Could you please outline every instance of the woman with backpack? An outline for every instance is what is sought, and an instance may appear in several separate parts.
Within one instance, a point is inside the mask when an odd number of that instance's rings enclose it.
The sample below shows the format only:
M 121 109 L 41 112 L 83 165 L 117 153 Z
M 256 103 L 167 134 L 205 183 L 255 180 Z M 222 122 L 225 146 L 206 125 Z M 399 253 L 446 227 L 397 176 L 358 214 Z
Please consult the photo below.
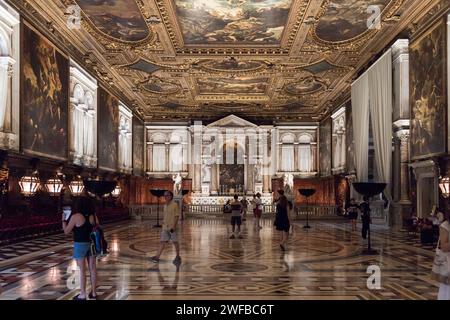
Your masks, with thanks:
M 72 298 L 75 300 L 86 300 L 86 266 L 85 261 L 88 260 L 88 265 L 90 273 L 91 285 L 91 292 L 88 297 L 91 299 L 96 299 L 97 295 L 96 291 L 97 279 L 96 258 L 91 252 L 91 233 L 95 224 L 99 224 L 98 218 L 95 214 L 95 205 L 93 200 L 85 196 L 77 199 L 74 204 L 72 213 L 67 221 L 64 212 L 62 218 L 62 226 L 65 234 L 69 234 L 73 231 L 74 246 L 73 247 L 73 257 L 76 261 L 80 271 L 80 294 Z

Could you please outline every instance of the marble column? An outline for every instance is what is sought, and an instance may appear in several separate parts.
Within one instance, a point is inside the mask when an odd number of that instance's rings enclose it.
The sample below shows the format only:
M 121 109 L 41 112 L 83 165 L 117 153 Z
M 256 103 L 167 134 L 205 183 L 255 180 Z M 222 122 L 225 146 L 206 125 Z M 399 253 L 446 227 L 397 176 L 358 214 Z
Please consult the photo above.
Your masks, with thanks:
M 295 143 L 294 144 L 294 166 L 293 171 L 299 171 L 299 143 L 297 142 Z
M 13 69 L 14 60 L 8 57 L 0 57 L 0 92 L 3 92 L 5 94 L 0 95 L 0 131 L 7 131 L 8 127 L 5 126 L 7 118 L 7 114 L 11 114 L 11 111 L 9 110 L 11 107 L 11 80 L 13 73 Z
M 410 126 L 409 69 L 409 41 L 405 39 L 401 39 L 396 41 L 392 47 L 393 81 L 393 93 L 394 97 L 393 106 L 393 128 L 394 142 L 393 173 L 393 201 L 390 214 L 391 218 L 389 224 L 396 228 L 401 228 L 403 224 L 404 219 L 410 216 L 412 207 L 409 195 L 410 180 L 409 173 L 409 132 Z
M 166 162 L 165 167 L 165 171 L 168 172 L 171 170 L 170 165 L 171 161 L 170 156 L 170 142 L 166 142 L 165 145 L 165 156 Z
M 219 190 L 218 175 L 218 166 L 216 163 L 212 163 L 211 168 L 211 195 L 217 195 Z
M 147 172 L 152 172 L 153 170 L 153 142 L 148 142 L 147 145 Z
M 200 164 L 194 164 L 194 177 L 193 181 L 194 185 L 193 188 L 194 193 L 200 193 L 202 192 L 201 187 L 201 179 L 202 181 L 201 174 L 201 169 L 202 165 Z

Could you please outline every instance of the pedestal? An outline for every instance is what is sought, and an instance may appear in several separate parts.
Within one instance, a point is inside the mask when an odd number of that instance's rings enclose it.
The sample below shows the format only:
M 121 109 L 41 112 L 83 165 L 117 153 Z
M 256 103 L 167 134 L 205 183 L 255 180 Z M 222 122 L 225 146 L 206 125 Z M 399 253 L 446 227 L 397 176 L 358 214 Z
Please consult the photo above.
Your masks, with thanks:
M 258 193 L 262 194 L 263 192 L 263 184 L 261 183 L 255 183 L 255 194 Z
M 202 195 L 206 196 L 210 195 L 210 187 L 209 183 L 207 184 L 202 184 Z

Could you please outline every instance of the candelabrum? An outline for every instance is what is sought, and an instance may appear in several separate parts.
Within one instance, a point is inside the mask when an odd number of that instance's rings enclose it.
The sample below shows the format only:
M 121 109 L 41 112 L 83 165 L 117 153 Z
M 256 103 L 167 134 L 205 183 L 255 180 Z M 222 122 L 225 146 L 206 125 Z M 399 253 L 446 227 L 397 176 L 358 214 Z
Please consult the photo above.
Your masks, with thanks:
M 311 228 L 309 224 L 309 197 L 310 197 L 315 194 L 316 190 L 311 188 L 300 188 L 302 189 L 298 189 L 299 193 L 306 198 L 306 224 L 303 228 L 307 229 Z
M 162 227 L 159 222 L 160 201 L 160 198 L 165 195 L 163 194 L 168 190 L 158 189 L 151 189 L 150 191 L 153 196 L 157 197 L 157 221 L 156 225 L 154 225 L 155 228 L 159 228 Z
M 362 195 L 368 198 L 378 195 L 385 189 L 386 183 L 361 182 L 359 183 L 354 183 L 352 184 L 356 191 Z M 363 254 L 367 254 L 371 255 L 378 254 L 377 251 L 371 248 L 370 226 L 371 222 L 370 213 L 370 205 L 367 211 L 365 219 L 369 220 L 368 221 L 367 226 L 367 232 L 368 245 L 367 249 L 362 251 Z

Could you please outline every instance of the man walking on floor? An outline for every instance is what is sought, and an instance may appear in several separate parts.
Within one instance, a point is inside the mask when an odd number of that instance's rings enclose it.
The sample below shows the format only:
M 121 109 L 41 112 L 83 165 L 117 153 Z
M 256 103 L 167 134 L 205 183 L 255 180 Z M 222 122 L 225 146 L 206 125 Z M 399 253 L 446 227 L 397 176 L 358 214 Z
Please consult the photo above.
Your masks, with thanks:
M 159 250 L 157 255 L 150 258 L 151 262 L 158 263 L 161 255 L 165 247 L 166 243 L 170 242 L 171 240 L 176 250 L 176 256 L 173 262 L 176 266 L 177 265 L 181 264 L 181 260 L 178 239 L 177 226 L 180 215 L 180 209 L 177 202 L 173 201 L 173 193 L 170 191 L 166 191 L 164 195 L 165 197 L 166 203 L 164 207 L 164 217 L 162 229 L 160 239 L 160 245 Z

